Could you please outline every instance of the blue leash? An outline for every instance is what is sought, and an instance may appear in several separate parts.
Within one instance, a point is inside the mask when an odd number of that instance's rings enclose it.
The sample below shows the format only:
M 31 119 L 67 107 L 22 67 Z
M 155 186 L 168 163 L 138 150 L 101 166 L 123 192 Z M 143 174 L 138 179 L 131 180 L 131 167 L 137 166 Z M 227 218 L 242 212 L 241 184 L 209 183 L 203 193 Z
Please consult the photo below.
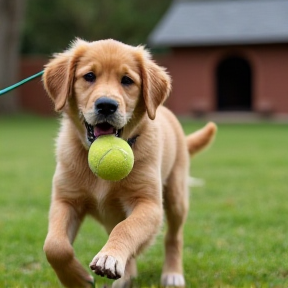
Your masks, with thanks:
M 42 72 L 39 72 L 19 82 L 6 88 L 2 90 L 0 90 L 0 96 L 4 95 L 5 93 L 9 92 L 14 89 L 34 79 L 43 75 L 44 71 L 40 71 Z

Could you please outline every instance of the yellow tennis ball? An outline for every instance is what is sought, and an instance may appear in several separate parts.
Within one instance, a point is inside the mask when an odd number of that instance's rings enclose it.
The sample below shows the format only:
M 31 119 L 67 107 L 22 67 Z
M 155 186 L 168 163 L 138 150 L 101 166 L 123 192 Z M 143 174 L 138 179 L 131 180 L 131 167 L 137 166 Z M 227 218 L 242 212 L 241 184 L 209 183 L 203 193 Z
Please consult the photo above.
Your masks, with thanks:
M 105 180 L 118 181 L 126 177 L 131 171 L 133 167 L 134 161 L 134 157 L 132 149 L 126 141 L 113 135 L 104 135 L 99 137 L 94 141 L 90 147 L 88 155 L 88 163 L 90 168 L 94 174 Z

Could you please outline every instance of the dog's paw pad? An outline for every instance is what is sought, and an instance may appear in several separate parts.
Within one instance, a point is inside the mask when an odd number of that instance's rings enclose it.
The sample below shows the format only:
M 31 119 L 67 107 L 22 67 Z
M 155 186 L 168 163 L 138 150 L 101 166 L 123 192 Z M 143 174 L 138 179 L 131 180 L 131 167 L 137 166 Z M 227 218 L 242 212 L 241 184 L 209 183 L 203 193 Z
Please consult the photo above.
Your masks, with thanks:
M 174 273 L 166 273 L 168 274 L 163 274 L 161 278 L 161 286 L 166 287 L 183 287 L 185 286 L 185 282 L 184 278 L 182 274 Z
M 117 279 L 121 277 L 124 273 L 124 268 L 119 261 L 112 256 L 104 255 L 106 254 L 98 253 L 94 258 L 90 264 L 90 267 L 92 271 L 96 274 L 101 276 L 105 276 L 110 279 Z

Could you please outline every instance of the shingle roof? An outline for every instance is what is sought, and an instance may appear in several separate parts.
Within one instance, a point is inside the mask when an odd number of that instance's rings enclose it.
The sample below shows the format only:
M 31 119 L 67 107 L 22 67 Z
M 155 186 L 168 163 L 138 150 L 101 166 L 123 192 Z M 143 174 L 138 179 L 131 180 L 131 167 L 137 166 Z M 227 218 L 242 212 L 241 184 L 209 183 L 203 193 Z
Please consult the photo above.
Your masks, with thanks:
M 178 0 L 173 2 L 171 6 L 160 22 L 151 33 L 148 39 L 148 43 L 152 46 L 176 47 L 183 46 L 199 46 L 235 44 L 250 44 L 273 43 L 288 43 L 288 0 L 222 0 L 218 1 L 214 0 L 210 1 L 182 1 Z

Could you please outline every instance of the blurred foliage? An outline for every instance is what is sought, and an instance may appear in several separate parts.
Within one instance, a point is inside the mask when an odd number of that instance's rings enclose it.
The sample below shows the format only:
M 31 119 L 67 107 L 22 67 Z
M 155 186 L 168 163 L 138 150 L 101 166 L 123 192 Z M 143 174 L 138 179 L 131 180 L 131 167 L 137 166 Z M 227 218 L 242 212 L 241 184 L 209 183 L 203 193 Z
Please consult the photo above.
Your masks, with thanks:
M 92 41 L 100 39 L 111 38 L 133 45 L 145 44 L 149 34 L 166 11 L 172 0 L 89 0 L 82 1 L 71 0 L 27 0 L 25 25 L 23 29 L 22 47 L 21 48 L 22 54 L 50 54 L 61 51 L 69 46 L 69 44 L 75 37 L 79 37 L 85 40 Z

